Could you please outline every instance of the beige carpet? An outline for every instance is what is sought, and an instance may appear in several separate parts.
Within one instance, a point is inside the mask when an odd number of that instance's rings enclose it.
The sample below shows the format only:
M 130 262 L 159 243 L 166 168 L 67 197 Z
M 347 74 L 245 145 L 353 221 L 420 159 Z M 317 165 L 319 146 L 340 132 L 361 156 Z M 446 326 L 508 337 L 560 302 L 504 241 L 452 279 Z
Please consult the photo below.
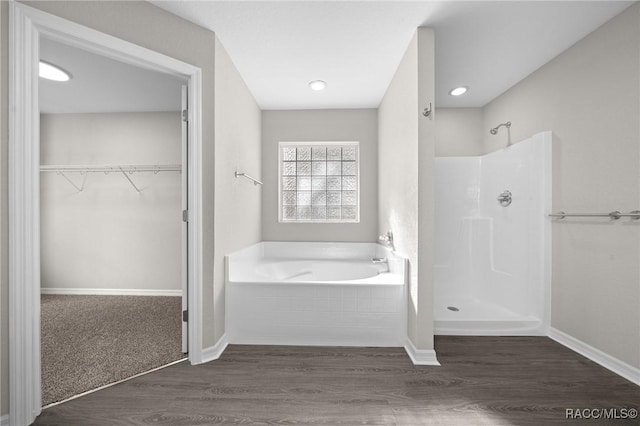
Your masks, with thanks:
M 181 350 L 181 297 L 41 295 L 42 353 L 42 377 L 43 405 L 47 405 L 107 384 L 115 382 L 183 358 Z

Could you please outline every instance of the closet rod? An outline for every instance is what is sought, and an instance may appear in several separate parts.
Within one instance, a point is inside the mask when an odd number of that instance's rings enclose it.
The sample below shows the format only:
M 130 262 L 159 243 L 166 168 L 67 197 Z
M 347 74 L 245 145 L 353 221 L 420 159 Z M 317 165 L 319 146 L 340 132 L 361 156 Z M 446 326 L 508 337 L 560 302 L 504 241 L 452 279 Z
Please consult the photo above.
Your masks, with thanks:
M 40 166 L 40 172 L 78 172 L 82 173 L 101 172 L 105 173 L 118 172 L 126 172 L 130 173 L 139 172 L 155 172 L 175 171 L 182 172 L 182 166 L 178 164 L 179 165 L 46 165 Z

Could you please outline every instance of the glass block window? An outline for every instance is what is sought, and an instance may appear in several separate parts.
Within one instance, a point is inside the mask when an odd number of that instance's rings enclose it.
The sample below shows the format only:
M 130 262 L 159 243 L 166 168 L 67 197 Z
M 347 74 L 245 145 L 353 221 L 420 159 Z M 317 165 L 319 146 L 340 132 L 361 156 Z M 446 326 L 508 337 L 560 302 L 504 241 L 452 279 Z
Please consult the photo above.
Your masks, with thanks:
M 280 142 L 279 147 L 279 214 L 280 222 L 301 222 L 316 223 L 339 222 L 359 222 L 359 142 Z

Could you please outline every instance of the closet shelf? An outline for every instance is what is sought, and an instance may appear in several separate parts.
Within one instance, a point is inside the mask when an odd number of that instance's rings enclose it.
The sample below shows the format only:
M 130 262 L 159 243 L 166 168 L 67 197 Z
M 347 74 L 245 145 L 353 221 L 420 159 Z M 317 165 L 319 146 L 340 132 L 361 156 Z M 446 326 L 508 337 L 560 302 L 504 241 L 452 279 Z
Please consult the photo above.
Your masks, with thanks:
M 173 164 L 174 165 L 44 165 L 40 166 L 40 172 L 77 172 L 84 173 L 101 172 L 105 173 L 118 172 L 126 172 L 130 173 L 141 172 L 158 172 L 175 171 L 182 172 L 182 166 Z
M 175 171 L 182 172 L 182 165 L 44 165 L 39 168 L 41 172 L 55 172 L 60 175 L 78 191 L 82 192 L 84 189 L 88 173 L 96 173 L 100 172 L 105 174 L 116 173 L 121 173 L 136 191 L 140 194 L 141 190 L 129 176 L 138 172 L 150 172 L 154 173 Z M 81 173 L 83 176 L 82 184 L 79 186 L 64 173 Z

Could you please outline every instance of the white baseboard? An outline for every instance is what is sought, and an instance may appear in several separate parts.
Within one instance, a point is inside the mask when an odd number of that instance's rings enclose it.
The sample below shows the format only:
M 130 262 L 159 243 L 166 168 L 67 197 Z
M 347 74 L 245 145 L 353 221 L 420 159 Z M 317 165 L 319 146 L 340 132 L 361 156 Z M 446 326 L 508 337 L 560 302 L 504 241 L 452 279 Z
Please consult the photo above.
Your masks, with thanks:
M 215 345 L 207 348 L 204 348 L 202 352 L 202 362 L 204 363 L 215 360 L 219 359 L 222 354 L 228 345 L 229 343 L 227 337 L 225 333 L 218 341 Z
M 618 359 L 607 354 L 596 348 L 550 326 L 548 337 L 593 361 L 639 386 L 640 386 L 640 369 L 632 366 Z
M 88 288 L 41 288 L 41 294 L 50 295 L 116 295 L 139 296 L 173 296 L 178 297 L 182 296 L 182 289 L 174 290 L 164 290 L 142 289 L 110 289 Z
M 0 417 L 0 426 L 9 426 L 9 416 L 8 414 Z
M 429 350 L 417 349 L 411 341 L 410 339 L 407 339 L 404 348 L 414 365 L 422 365 L 441 366 L 437 359 L 435 350 L 431 349 Z

